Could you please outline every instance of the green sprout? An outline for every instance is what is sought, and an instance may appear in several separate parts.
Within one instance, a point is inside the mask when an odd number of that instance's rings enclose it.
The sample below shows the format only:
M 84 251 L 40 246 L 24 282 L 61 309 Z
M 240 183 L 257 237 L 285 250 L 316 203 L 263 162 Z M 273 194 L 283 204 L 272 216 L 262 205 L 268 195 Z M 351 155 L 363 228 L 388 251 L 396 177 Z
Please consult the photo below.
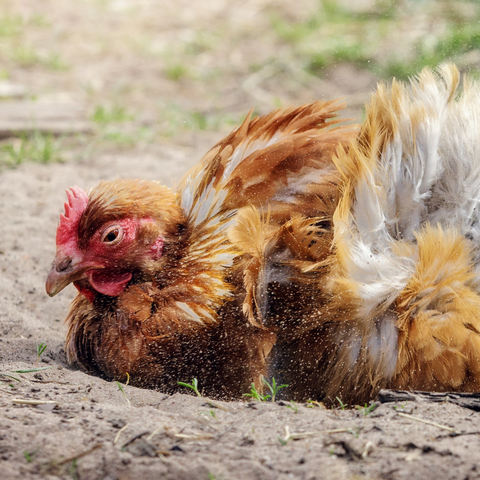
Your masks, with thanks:
M 33 461 L 33 457 L 38 453 L 39 449 L 38 447 L 36 450 L 30 452 L 26 451 L 23 452 L 23 454 L 27 462 L 30 463 Z
M 263 395 L 257 391 L 255 386 L 254 383 L 251 383 L 251 389 L 250 393 L 243 394 L 243 396 L 250 397 L 254 399 L 262 402 L 267 401 L 270 397 L 271 399 L 271 395 Z
M 133 120 L 133 116 L 129 114 L 123 106 L 119 106 L 118 104 L 114 104 L 111 108 L 105 107 L 101 105 L 97 106 L 92 116 L 92 120 L 96 123 L 100 125 L 105 125 L 113 123 L 121 123 Z
M 35 130 L 32 135 L 20 134 L 19 138 L 8 142 L 0 146 L 0 167 L 4 166 L 13 168 L 27 161 L 31 161 L 44 164 L 62 160 L 60 149 L 61 145 L 60 141 L 55 139 L 52 134 L 45 134 Z
M 183 382 L 177 382 L 178 385 L 188 388 L 192 389 L 198 397 L 202 397 L 198 389 L 198 382 L 196 378 L 193 378 L 191 384 Z
M 116 381 L 116 383 L 119 389 L 123 395 L 127 402 L 129 408 L 130 406 L 131 408 L 131 404 L 125 392 L 123 386 L 119 383 L 121 382 Z M 127 371 L 126 376 L 127 374 L 127 380 L 125 385 L 128 385 L 129 381 L 129 375 Z
M 200 415 L 210 416 L 216 419 L 216 414 L 214 410 L 212 409 L 210 410 L 208 411 L 210 412 L 199 412 Z
M 283 446 L 287 445 L 288 442 L 289 441 L 279 436 L 277 436 L 277 438 L 281 445 Z
M 32 373 L 49 369 L 50 369 L 55 367 L 50 366 L 48 367 L 40 367 L 28 369 L 23 369 L 11 371 L 14 373 Z
M 271 401 L 275 403 L 275 398 L 277 394 L 280 389 L 288 387 L 288 386 L 289 385 L 285 384 L 278 386 L 276 384 L 275 378 L 272 378 L 272 382 L 271 386 L 265 379 L 262 379 L 263 383 L 267 386 L 271 393 Z
M 10 378 L 19 382 L 21 382 L 22 381 L 18 378 L 14 376 L 7 373 L 1 372 L 0 371 L 0 376 L 4 376 L 8 378 Z M 12 388 L 14 388 L 13 386 Z
M 277 386 L 275 379 L 276 378 L 272 378 L 272 384 L 269 384 L 266 380 L 262 378 L 262 382 L 267 386 L 271 394 L 263 395 L 256 390 L 254 383 L 251 384 L 251 389 L 250 393 L 243 394 L 243 396 L 246 396 L 262 402 L 266 401 L 270 398 L 272 402 L 275 402 L 275 398 L 279 390 L 289 386 L 285 384 L 283 385 Z
M 377 404 L 373 403 L 369 406 L 366 402 L 365 405 L 363 407 L 358 405 L 356 407 L 358 410 L 363 412 L 364 416 L 365 417 L 366 417 L 373 411 L 374 411 L 377 406 Z
M 297 404 L 293 401 L 290 401 L 290 404 L 285 406 L 288 408 L 289 408 L 295 412 L 293 413 L 298 413 L 298 408 Z
M 43 343 L 39 344 L 36 344 L 37 356 L 36 366 L 37 365 L 38 365 L 41 355 L 43 354 L 47 347 L 47 345 Z

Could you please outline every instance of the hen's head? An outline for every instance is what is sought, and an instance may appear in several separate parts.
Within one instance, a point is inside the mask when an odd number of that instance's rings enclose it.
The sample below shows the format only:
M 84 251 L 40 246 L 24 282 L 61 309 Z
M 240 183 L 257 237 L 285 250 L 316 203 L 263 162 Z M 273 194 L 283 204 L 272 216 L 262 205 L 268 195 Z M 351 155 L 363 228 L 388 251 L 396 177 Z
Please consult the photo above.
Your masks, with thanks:
M 46 282 L 46 291 L 51 297 L 73 282 L 79 291 L 92 301 L 95 296 L 95 292 L 114 297 L 119 295 L 133 278 L 152 274 L 165 263 L 164 257 L 169 246 L 176 243 L 185 221 L 180 208 L 176 202 L 176 196 L 167 188 L 155 182 L 136 180 L 117 180 L 101 183 L 88 194 L 76 186 L 70 188 L 67 192 L 68 201 L 65 205 L 65 214 L 61 215 L 56 237 L 57 252 Z

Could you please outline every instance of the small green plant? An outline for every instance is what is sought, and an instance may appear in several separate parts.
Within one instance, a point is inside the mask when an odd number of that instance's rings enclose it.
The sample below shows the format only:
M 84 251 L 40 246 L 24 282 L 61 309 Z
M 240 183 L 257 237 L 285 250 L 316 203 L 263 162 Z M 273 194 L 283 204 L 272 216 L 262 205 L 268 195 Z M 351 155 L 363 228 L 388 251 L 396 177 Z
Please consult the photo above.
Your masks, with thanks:
M 178 385 L 188 388 L 192 389 L 198 397 L 202 397 L 198 389 L 198 382 L 196 378 L 193 378 L 191 384 L 183 382 L 177 382 Z
M 358 405 L 356 407 L 359 411 L 363 412 L 365 418 L 366 417 L 370 414 L 370 413 L 374 411 L 377 406 L 377 404 L 373 403 L 370 405 L 369 406 L 366 402 L 365 405 L 363 407 Z
M 298 413 L 298 408 L 297 404 L 293 401 L 290 401 L 290 404 L 285 406 L 288 408 L 289 408 L 295 412 L 293 413 Z
M 243 394 L 243 396 L 250 397 L 258 401 L 264 402 L 271 398 L 271 395 L 263 395 L 257 391 L 255 386 L 254 383 L 251 383 L 251 389 L 250 393 Z
M 172 102 L 167 102 L 162 104 L 158 112 L 161 129 L 161 135 L 169 137 L 177 134 L 181 130 L 193 131 L 204 130 L 218 130 L 220 127 L 237 125 L 243 121 L 244 117 L 230 114 L 215 110 L 206 112 L 196 109 L 186 109 Z M 259 114 L 254 112 L 253 115 Z
M 54 138 L 51 134 L 42 134 L 36 131 L 30 139 L 31 145 L 31 160 L 36 162 L 45 164 L 50 163 L 53 161 L 60 160 L 59 149 L 59 144 Z
M 272 378 L 272 384 L 269 384 L 266 380 L 262 378 L 262 382 L 267 386 L 271 394 L 263 395 L 256 390 L 254 383 L 251 384 L 251 389 L 250 393 L 244 394 L 242 395 L 245 396 L 250 397 L 256 400 L 264 402 L 270 399 L 273 403 L 275 400 L 275 398 L 279 390 L 283 388 L 288 387 L 288 385 L 283 385 L 277 386 L 275 379 L 276 378 Z
M 11 37 L 17 35 L 21 32 L 24 25 L 24 21 L 20 15 L 9 15 L 7 14 L 0 17 L 0 37 Z
M 26 150 L 26 142 L 14 143 L 13 142 L 5 144 L 0 147 L 0 165 L 4 165 L 13 167 L 19 165 L 25 161 L 27 157 Z
M 449 25 L 445 32 L 436 38 L 433 44 L 430 42 L 418 42 L 414 45 L 415 57 L 406 59 L 391 58 L 387 64 L 385 70 L 386 76 L 394 76 L 399 79 L 406 79 L 413 74 L 418 73 L 423 67 L 428 66 L 433 67 L 448 59 L 457 60 L 469 52 L 480 49 L 480 29 L 477 21 Z
M 55 53 L 52 53 L 47 56 L 46 57 L 41 59 L 41 63 L 52 70 L 59 71 L 64 71 L 69 69 L 69 65 L 63 60 L 59 54 Z
M 210 416 L 216 419 L 217 418 L 216 415 L 215 411 L 212 409 L 207 412 L 199 412 L 200 415 L 209 416 Z
M 72 478 L 74 480 L 78 480 L 79 478 L 78 467 L 77 462 L 77 458 L 73 459 L 69 470 L 69 474 Z
M 107 132 L 103 135 L 103 139 L 114 144 L 121 146 L 133 146 L 137 142 L 137 138 L 132 135 L 117 131 Z
M 13 140 L 0 146 L 0 167 L 3 166 L 15 167 L 27 161 L 31 161 L 45 164 L 61 160 L 60 149 L 60 142 L 54 138 L 51 134 L 43 134 L 37 131 L 29 136 L 22 134 L 20 137 Z
M 343 410 L 345 410 L 348 406 L 348 405 L 343 403 L 341 399 L 337 396 L 336 399 L 338 401 L 340 409 Z
M 355 438 L 359 438 L 360 428 L 356 427 L 352 427 L 354 428 L 348 430 L 348 433 L 352 434 Z
M 43 343 L 39 344 L 36 344 L 37 358 L 36 365 L 38 365 L 41 355 L 43 354 L 47 347 L 47 345 Z
M 126 400 L 129 408 L 130 406 L 131 408 L 131 404 L 126 394 L 123 387 L 120 382 L 116 381 L 116 383 L 119 389 Z M 127 374 L 127 380 L 125 384 L 125 386 L 127 386 L 129 382 L 129 375 L 127 371 L 126 376 Z
M 168 65 L 165 69 L 165 74 L 170 80 L 175 81 L 179 81 L 188 76 L 188 70 L 186 66 L 179 64 L 170 64 L 172 65 Z
M 98 124 L 104 126 L 110 123 L 121 123 L 133 120 L 134 119 L 133 115 L 128 114 L 125 108 L 116 104 L 115 104 L 110 108 L 103 106 L 98 106 L 96 107 L 92 117 L 92 120 Z
M 40 62 L 40 58 L 36 50 L 28 45 L 20 45 L 12 50 L 10 54 L 13 61 L 23 67 L 30 67 Z
M 318 407 L 321 408 L 325 408 L 323 404 L 320 402 L 313 400 L 309 399 L 308 401 L 307 399 L 307 408 L 314 408 Z
M 23 454 L 27 462 L 30 463 L 33 461 L 33 457 L 38 453 L 39 449 L 38 447 L 36 450 L 30 452 L 26 451 L 23 452 Z
M 194 111 L 190 112 L 190 120 L 186 120 L 192 125 L 193 129 L 206 130 L 209 128 L 209 119 L 206 113 L 199 111 Z
M 288 387 L 288 386 L 289 385 L 285 384 L 278 386 L 276 384 L 275 378 L 272 378 L 272 384 L 269 384 L 266 380 L 262 378 L 263 383 L 267 386 L 271 393 L 271 401 L 275 403 L 275 400 L 276 396 L 280 389 Z
M 129 407 L 131 406 L 130 402 L 124 390 L 122 384 L 121 386 L 120 382 L 116 381 L 116 383 L 119 389 L 126 400 Z

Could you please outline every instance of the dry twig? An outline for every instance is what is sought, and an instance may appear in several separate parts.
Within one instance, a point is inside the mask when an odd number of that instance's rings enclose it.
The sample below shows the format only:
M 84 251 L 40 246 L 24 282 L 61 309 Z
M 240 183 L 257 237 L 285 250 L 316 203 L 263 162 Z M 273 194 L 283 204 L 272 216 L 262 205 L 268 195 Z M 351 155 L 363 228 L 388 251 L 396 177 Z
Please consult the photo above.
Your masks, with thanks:
M 36 406 L 37 405 L 55 404 L 56 405 L 59 403 L 55 401 L 43 400 L 36 400 L 16 399 L 12 399 L 12 403 L 19 404 Z
M 174 434 L 175 439 L 176 438 L 192 440 L 214 439 L 214 436 L 210 434 L 195 434 L 191 435 L 183 434 Z
M 231 411 L 229 409 L 229 408 L 223 405 L 218 403 L 211 400 L 210 400 L 206 403 L 209 405 L 213 407 L 213 408 L 217 408 L 227 412 Z
M 118 442 L 119 438 L 123 431 L 125 431 L 129 425 L 127 422 L 119 431 L 118 431 L 113 442 L 113 444 L 116 444 Z
M 326 430 L 307 432 L 290 433 L 288 426 L 285 426 L 285 436 L 283 439 L 284 442 L 287 442 L 292 439 L 293 440 L 301 439 L 320 435 L 324 435 L 328 434 L 352 432 L 352 428 L 345 428 Z
M 427 420 L 408 414 L 403 413 L 401 412 L 397 412 L 398 415 L 402 417 L 417 421 L 426 424 L 442 429 L 447 430 L 454 433 L 458 433 L 454 428 L 439 424 L 438 423 Z
M 70 457 L 57 463 L 60 466 L 70 462 L 78 459 L 91 453 L 97 449 L 103 447 L 103 443 L 98 443 L 100 444 L 97 444 L 91 448 L 85 451 Z
M 126 447 L 132 443 L 136 440 L 146 435 L 150 434 L 150 432 L 149 431 L 145 431 L 138 434 L 137 434 L 128 440 L 122 445 L 122 449 Z
M 146 439 L 147 441 L 151 441 L 154 436 L 158 433 L 163 430 L 165 430 L 165 425 L 164 425 L 160 427 L 159 427 L 152 432 Z

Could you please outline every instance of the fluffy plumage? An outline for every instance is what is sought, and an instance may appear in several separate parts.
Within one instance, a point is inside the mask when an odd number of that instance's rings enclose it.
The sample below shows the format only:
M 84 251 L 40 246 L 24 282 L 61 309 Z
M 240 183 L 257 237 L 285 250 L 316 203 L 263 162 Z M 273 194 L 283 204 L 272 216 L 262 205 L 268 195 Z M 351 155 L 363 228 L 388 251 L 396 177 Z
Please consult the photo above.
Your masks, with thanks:
M 57 253 L 47 281 L 47 293 L 55 294 L 72 281 L 80 292 L 74 301 L 67 319 L 68 329 L 66 348 L 69 361 L 79 363 L 83 368 L 110 378 L 125 380 L 128 372 L 131 384 L 174 391 L 178 382 L 197 378 L 205 393 L 215 396 L 236 397 L 247 391 L 252 381 L 261 389 L 261 378 L 266 372 L 266 359 L 275 341 L 274 331 L 255 321 L 253 310 L 243 312 L 245 298 L 253 298 L 255 264 L 262 241 L 270 242 L 273 250 L 285 223 L 299 217 L 310 218 L 319 216 L 319 198 L 335 197 L 339 177 L 331 158 L 338 146 L 346 144 L 354 132 L 352 128 L 338 127 L 335 117 L 339 104 L 319 102 L 294 109 L 281 109 L 262 117 L 250 118 L 212 149 L 188 174 L 175 192 L 154 182 L 127 180 L 100 183 L 87 194 L 77 187 L 71 189 L 57 236 Z M 257 238 L 258 224 L 247 224 L 248 209 L 258 215 L 261 210 L 267 217 L 261 239 Z M 241 237 L 235 227 L 239 223 L 251 232 Z
M 334 400 L 336 395 L 349 404 L 370 400 L 381 387 L 427 390 L 479 391 L 480 387 L 480 302 L 479 265 L 480 155 L 478 138 L 480 114 L 480 86 L 467 79 L 462 94 L 457 93 L 459 74 L 454 66 L 443 65 L 436 72 L 426 69 L 408 85 L 394 81 L 390 89 L 380 84 L 367 110 L 367 118 L 357 138 L 348 149 L 339 150 L 335 161 L 342 175 L 341 198 L 333 216 L 334 228 L 333 245 L 329 256 L 289 263 L 301 288 L 310 295 L 310 302 L 290 317 L 267 317 L 265 324 L 276 326 L 280 322 L 287 325 L 276 346 L 279 351 L 277 368 L 290 388 L 288 395 L 301 399 L 312 397 Z M 304 244 L 309 237 L 300 233 L 295 236 Z

